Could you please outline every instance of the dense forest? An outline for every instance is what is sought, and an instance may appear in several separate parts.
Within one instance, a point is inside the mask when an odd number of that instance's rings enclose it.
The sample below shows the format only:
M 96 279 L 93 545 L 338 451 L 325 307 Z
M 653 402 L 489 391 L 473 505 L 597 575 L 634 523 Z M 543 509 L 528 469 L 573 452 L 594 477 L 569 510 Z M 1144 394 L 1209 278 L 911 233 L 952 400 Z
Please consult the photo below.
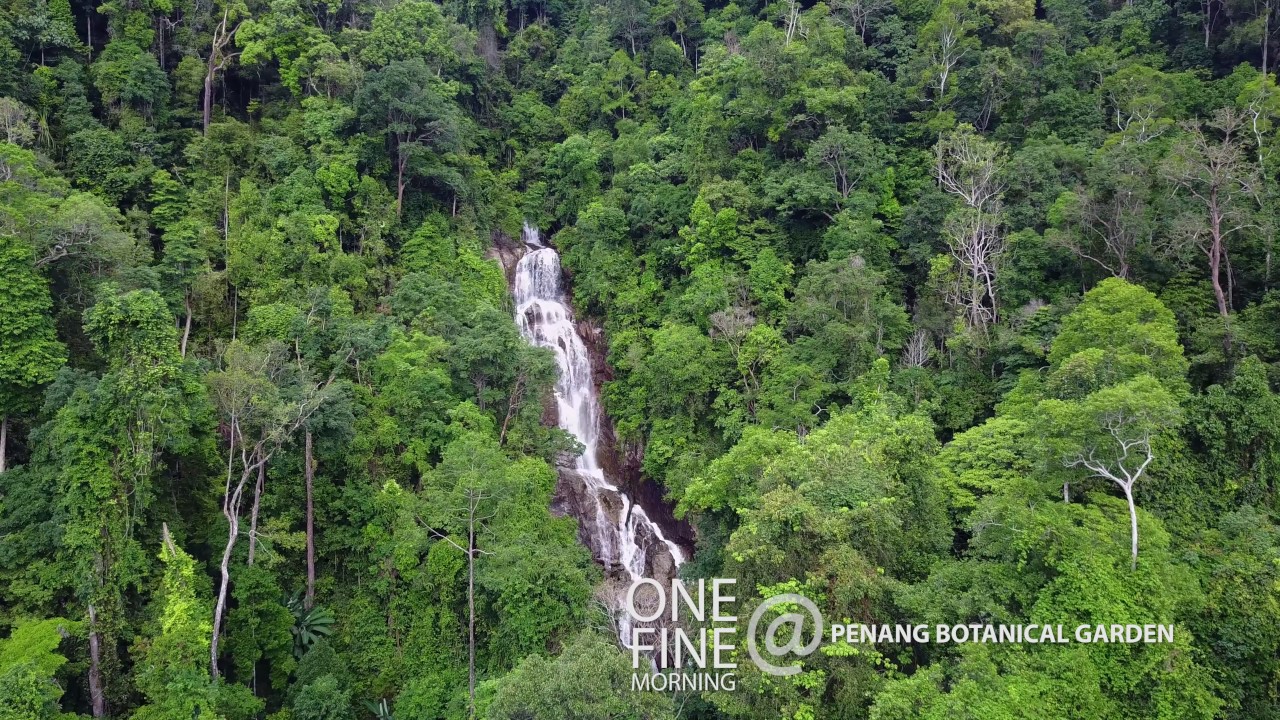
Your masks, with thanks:
M 1280 11 L 1275 0 L 445 0 L 4 0 L 0 16 L 0 626 L 0 719 L 273 720 L 846 719 L 1259 719 L 1280 717 L 1280 306 L 1277 278 Z M 1174 623 L 1173 644 L 834 645 L 804 660 L 800 674 L 774 678 L 742 664 L 736 691 L 641 693 L 597 591 L 604 573 L 578 538 L 576 520 L 551 511 L 559 464 L 582 448 L 544 415 L 557 374 L 552 354 L 521 339 L 498 249 L 517 243 L 526 222 L 560 251 L 578 316 L 597 329 L 607 369 L 601 395 L 620 452 L 658 486 L 697 540 L 683 578 L 736 577 L 746 608 L 777 592 L 803 592 L 834 622 Z

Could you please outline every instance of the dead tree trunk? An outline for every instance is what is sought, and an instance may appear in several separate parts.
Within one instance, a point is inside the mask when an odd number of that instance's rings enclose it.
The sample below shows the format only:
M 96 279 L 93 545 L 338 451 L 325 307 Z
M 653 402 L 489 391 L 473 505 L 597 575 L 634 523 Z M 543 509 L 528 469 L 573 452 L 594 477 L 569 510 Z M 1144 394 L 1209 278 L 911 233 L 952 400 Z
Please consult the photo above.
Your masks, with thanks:
M 1138 540 L 1139 534 L 1137 521 L 1136 508 L 1133 495 L 1132 484 L 1123 485 L 1130 517 L 1131 531 L 1131 570 L 1136 570 L 1136 566 L 1138 555 Z
M 1118 424 L 1108 428 L 1122 453 L 1119 460 L 1113 463 L 1114 467 L 1096 458 L 1092 452 L 1065 462 L 1068 467 L 1083 467 L 1091 471 L 1094 477 L 1108 479 L 1122 490 L 1125 496 L 1130 517 L 1131 535 L 1131 570 L 1135 570 L 1138 557 L 1139 533 L 1134 494 L 1134 488 L 1154 459 L 1151 437 L 1145 434 L 1136 438 L 1126 438 L 1122 436 L 1121 429 Z M 1127 458 L 1141 458 L 1137 468 L 1131 471 L 1125 464 Z

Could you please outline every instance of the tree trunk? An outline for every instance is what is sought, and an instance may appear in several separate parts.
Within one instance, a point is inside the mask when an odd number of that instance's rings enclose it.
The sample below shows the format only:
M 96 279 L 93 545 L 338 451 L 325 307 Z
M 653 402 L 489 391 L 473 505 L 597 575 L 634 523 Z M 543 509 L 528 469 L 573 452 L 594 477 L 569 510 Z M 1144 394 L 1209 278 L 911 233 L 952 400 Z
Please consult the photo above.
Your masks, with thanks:
M 215 66 L 213 54 L 211 53 L 204 82 L 202 110 L 202 133 L 207 136 L 208 129 L 211 122 L 211 109 L 213 90 L 213 83 L 215 70 Z
M 1269 56 L 1268 56 L 1270 33 L 1271 16 L 1272 12 L 1271 2 L 1264 3 L 1265 16 L 1262 43 L 1261 68 L 1264 78 L 1268 71 Z
M 89 643 L 90 665 L 88 675 L 88 682 L 91 699 L 92 715 L 96 718 L 106 717 L 106 705 L 101 666 L 101 650 L 102 638 L 97 629 L 97 612 L 93 604 L 88 604 L 89 625 Z
M 220 563 L 220 584 L 215 607 L 210 649 L 211 675 L 215 678 L 221 677 L 217 662 L 218 658 L 220 635 L 222 627 L 222 618 L 226 607 L 229 584 L 229 565 L 238 536 L 240 500 L 251 470 L 246 467 L 234 491 L 229 490 L 224 496 L 223 513 L 228 523 L 228 538 Z
M 4 415 L 0 422 L 0 473 L 5 472 L 6 468 L 7 436 L 9 421 L 8 415 Z
M 1136 566 L 1138 555 L 1138 544 L 1139 540 L 1138 527 L 1135 504 L 1131 485 L 1124 485 L 1123 487 L 1129 510 L 1131 525 L 1131 570 L 1136 570 Z
M 1212 212 L 1211 241 L 1209 256 L 1210 271 L 1213 290 L 1220 315 L 1225 321 L 1229 321 L 1230 305 L 1230 300 L 1221 280 L 1222 261 L 1225 253 L 1221 227 L 1220 213 L 1215 208 Z M 1228 323 L 1224 329 L 1223 344 L 1226 357 L 1230 357 L 1232 348 L 1231 329 Z
M 306 587 L 304 605 L 305 609 L 310 609 L 314 606 L 315 590 L 315 541 L 314 518 L 313 489 L 314 481 L 313 441 L 311 432 L 308 428 L 305 433 L 305 451 L 304 470 L 306 497 Z
M 227 32 L 227 26 L 229 18 L 229 8 L 227 8 L 218 26 L 214 28 L 203 91 L 202 116 L 202 132 L 206 137 L 211 120 L 211 110 L 213 94 L 213 85 L 216 73 L 220 69 L 223 62 L 222 57 L 222 50 L 229 39 Z
M 402 213 L 403 199 L 405 188 L 405 182 L 404 178 L 407 162 L 407 156 L 403 154 L 400 148 L 396 148 L 399 155 L 397 162 L 397 217 L 400 217 Z
M 1225 319 L 1229 314 L 1229 304 L 1221 280 L 1222 243 L 1215 230 L 1215 236 L 1212 242 L 1210 253 L 1210 270 L 1212 285 L 1220 315 Z
M 261 500 L 265 484 L 265 463 L 259 464 L 257 479 L 254 491 L 254 497 L 251 509 L 251 518 L 247 564 L 253 566 L 256 555 L 256 534 Z
M 469 720 L 475 720 L 475 633 L 474 622 L 475 618 L 474 603 L 474 572 L 475 544 L 474 519 L 475 509 L 474 499 L 471 503 L 472 510 L 468 530 L 468 602 L 469 666 Z
M 184 296 L 185 319 L 180 348 L 181 356 L 185 359 L 192 325 L 192 309 L 189 294 Z

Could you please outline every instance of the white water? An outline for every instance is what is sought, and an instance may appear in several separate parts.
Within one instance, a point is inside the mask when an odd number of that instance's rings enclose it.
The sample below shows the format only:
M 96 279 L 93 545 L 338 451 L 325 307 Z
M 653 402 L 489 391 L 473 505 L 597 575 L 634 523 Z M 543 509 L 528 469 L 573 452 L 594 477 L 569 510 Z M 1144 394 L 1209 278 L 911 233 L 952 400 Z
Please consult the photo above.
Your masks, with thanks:
M 528 251 L 516 265 L 513 294 L 516 306 L 516 321 L 522 335 L 530 342 L 554 352 L 559 371 L 555 391 L 560 427 L 572 434 L 585 448 L 574 464 L 574 474 L 581 479 L 590 500 L 580 507 L 578 521 L 591 540 L 591 546 L 608 573 L 625 572 L 626 585 L 646 576 L 650 549 L 643 540 L 647 537 L 656 538 L 671 556 L 675 568 L 685 561 L 681 547 L 664 537 L 660 527 L 648 517 L 644 510 L 607 479 L 597 457 L 601 412 L 593 381 L 590 355 L 577 331 L 571 309 L 561 287 L 562 269 L 557 251 L 542 244 L 537 229 L 525 224 L 523 236 Z M 617 615 L 620 636 L 625 645 L 630 634 L 630 623 L 624 609 L 626 586 L 619 595 L 615 591 L 613 612 Z

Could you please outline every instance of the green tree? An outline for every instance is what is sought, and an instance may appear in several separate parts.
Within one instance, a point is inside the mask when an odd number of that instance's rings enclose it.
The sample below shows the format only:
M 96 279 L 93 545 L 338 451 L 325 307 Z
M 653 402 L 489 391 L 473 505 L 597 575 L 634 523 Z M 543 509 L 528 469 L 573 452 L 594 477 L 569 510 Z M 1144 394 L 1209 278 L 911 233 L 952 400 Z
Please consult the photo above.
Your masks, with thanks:
M 446 164 L 449 155 L 462 149 L 463 122 L 437 75 L 431 71 L 422 59 L 398 60 L 370 74 L 366 79 L 356 99 L 361 121 L 374 131 L 387 137 L 396 185 L 396 214 L 402 213 L 405 191 L 412 176 L 430 178 L 459 190 L 457 172 Z
M 6 469 L 7 443 L 11 420 L 34 407 L 40 387 L 52 380 L 56 371 L 65 361 L 65 350 L 57 339 L 51 319 L 52 307 L 47 282 L 34 271 L 32 249 L 16 237 L 9 235 L 0 235 L 0 290 L 0 376 L 0 474 Z
M 1137 567 L 1139 540 L 1138 519 L 1134 493 L 1136 484 L 1145 477 L 1158 452 L 1162 435 L 1176 428 L 1180 422 L 1181 412 L 1176 397 L 1151 375 L 1141 375 L 1133 379 L 1095 391 L 1081 400 L 1069 401 L 1047 400 L 1039 407 L 1052 438 L 1051 445 L 1066 466 L 1087 471 L 1089 476 L 1110 481 L 1122 491 L 1128 505 L 1131 527 L 1131 564 Z M 1064 501 L 1069 498 L 1064 484 Z
M 58 701 L 64 691 L 56 676 L 67 662 L 67 658 L 57 652 L 64 639 L 81 630 L 78 624 L 58 618 L 36 621 L 19 621 L 7 639 L 0 641 L 0 720 L 57 720 L 64 716 L 59 712 Z
M 159 607 L 157 621 L 158 631 L 143 644 L 141 665 L 137 674 L 139 688 L 148 701 L 131 716 L 136 720 L 183 720 L 191 716 L 222 718 L 218 711 L 218 685 L 209 675 L 205 661 L 208 651 L 211 615 L 208 605 L 197 597 L 197 578 L 194 560 L 175 543 L 166 526 L 163 531 L 161 558 L 165 567 L 162 589 L 157 600 Z
M 584 720 L 606 717 L 622 720 L 664 720 L 674 716 L 670 700 L 656 692 L 632 692 L 630 685 L 633 671 L 629 657 L 611 642 L 585 631 L 574 639 L 557 658 L 550 658 L 537 654 L 527 657 L 509 674 L 487 684 L 485 689 L 490 698 L 485 713 L 487 720 Z
M 1061 397 L 1078 396 L 1099 388 L 1146 374 L 1151 375 L 1180 397 L 1187 390 L 1186 377 L 1188 366 L 1178 336 L 1176 318 L 1149 290 L 1117 278 L 1107 278 L 1087 293 L 1080 305 L 1065 317 L 1049 351 L 1048 358 L 1052 371 L 1050 383 Z

